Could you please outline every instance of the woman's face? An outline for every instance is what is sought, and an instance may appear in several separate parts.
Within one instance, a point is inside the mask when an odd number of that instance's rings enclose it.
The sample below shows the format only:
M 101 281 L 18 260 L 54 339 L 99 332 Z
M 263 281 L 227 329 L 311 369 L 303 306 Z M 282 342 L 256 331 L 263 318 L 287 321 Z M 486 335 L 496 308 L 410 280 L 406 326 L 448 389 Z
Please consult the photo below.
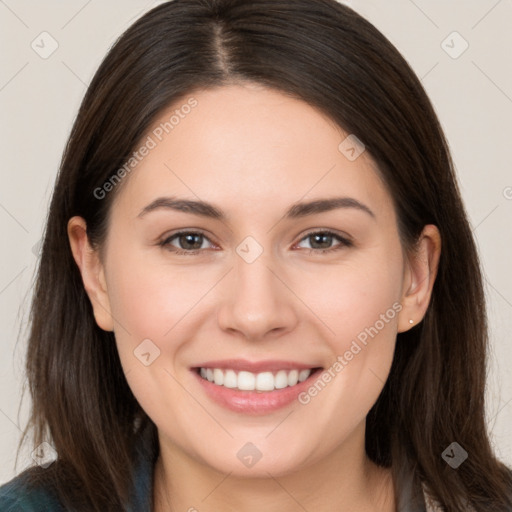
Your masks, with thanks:
M 264 87 L 232 85 L 195 93 L 166 111 L 142 140 L 138 165 L 127 174 L 112 207 L 108 234 L 99 273 L 100 291 L 92 299 L 98 324 L 105 329 L 113 328 L 124 372 L 137 400 L 158 427 L 161 442 L 174 451 L 225 473 L 256 476 L 281 475 L 337 453 L 350 458 L 363 445 L 365 418 L 382 389 L 391 367 L 397 331 L 408 329 L 411 311 L 404 303 L 415 279 L 401 247 L 392 199 L 376 173 L 367 152 L 318 111 L 306 104 Z

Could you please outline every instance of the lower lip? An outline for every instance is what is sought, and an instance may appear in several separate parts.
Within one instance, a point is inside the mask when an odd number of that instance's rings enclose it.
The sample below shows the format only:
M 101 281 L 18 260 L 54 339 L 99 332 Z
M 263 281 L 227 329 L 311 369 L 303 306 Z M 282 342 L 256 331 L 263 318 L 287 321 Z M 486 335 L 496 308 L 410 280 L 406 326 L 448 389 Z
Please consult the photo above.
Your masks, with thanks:
M 210 398 L 218 404 L 232 411 L 252 415 L 261 415 L 273 412 L 289 405 L 296 400 L 299 394 L 307 389 L 323 369 L 317 369 L 304 381 L 285 388 L 276 390 L 263 392 L 255 391 L 242 391 L 217 385 L 201 377 L 196 370 L 192 370 L 198 380 L 206 393 Z

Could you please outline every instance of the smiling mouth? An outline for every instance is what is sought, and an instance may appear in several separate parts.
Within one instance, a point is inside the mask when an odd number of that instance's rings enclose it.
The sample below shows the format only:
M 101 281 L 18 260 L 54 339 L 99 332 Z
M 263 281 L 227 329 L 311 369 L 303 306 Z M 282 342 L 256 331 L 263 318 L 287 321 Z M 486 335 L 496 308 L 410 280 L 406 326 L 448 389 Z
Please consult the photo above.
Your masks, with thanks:
M 270 371 L 255 373 L 247 371 L 236 371 L 232 369 L 210 368 L 195 368 L 199 376 L 205 380 L 220 387 L 232 389 L 235 391 L 251 391 L 266 392 L 273 391 L 295 386 L 303 382 L 323 369 L 319 367 L 304 369 L 285 369 L 272 372 Z

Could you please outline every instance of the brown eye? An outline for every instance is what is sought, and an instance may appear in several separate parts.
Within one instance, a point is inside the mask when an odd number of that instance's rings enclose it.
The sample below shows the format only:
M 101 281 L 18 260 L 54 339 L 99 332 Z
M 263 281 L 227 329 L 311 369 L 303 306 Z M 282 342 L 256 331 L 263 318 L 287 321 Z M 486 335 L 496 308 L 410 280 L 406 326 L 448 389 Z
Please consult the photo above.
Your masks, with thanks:
M 318 231 L 307 234 L 299 243 L 299 244 L 306 240 L 309 240 L 310 248 L 309 246 L 310 252 L 325 252 L 337 250 L 345 247 L 349 247 L 353 245 L 350 240 L 330 231 Z M 303 248 L 308 249 L 308 246 Z
M 181 249 L 196 250 L 201 248 L 203 240 L 203 235 L 199 234 L 183 234 L 179 235 L 177 239 Z
M 171 236 L 163 240 L 159 245 L 169 250 L 178 254 L 194 254 L 208 247 L 204 247 L 204 242 L 210 240 L 201 232 L 183 231 L 174 234 Z
M 310 237 L 312 248 L 319 249 L 326 249 L 331 247 L 334 238 L 332 235 L 324 233 L 316 233 L 308 236 Z

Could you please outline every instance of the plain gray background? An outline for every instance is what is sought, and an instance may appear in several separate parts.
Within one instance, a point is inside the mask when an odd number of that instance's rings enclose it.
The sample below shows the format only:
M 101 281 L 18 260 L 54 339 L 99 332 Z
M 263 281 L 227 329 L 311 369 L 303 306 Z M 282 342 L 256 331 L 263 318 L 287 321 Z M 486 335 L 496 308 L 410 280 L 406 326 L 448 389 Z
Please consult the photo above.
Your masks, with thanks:
M 0 232 L 2 244 L 0 275 L 0 315 L 2 356 L 0 364 L 0 484 L 33 463 L 28 447 L 22 451 L 16 469 L 14 465 L 16 448 L 27 417 L 30 399 L 27 392 L 20 409 L 21 390 L 25 382 L 23 370 L 26 346 L 27 315 L 38 249 L 49 199 L 62 152 L 80 102 L 99 63 L 116 39 L 136 18 L 162 1 L 124 0 L 77 0 L 57 1 L 0 0 L 0 35 L 1 41 L 0 90 L 1 126 L 0 139 Z M 491 439 L 499 457 L 512 467 L 512 382 L 510 333 L 512 329 L 512 272 L 510 268 L 512 253 L 512 175 L 510 162 L 512 107 L 512 0 L 478 0 L 440 1 L 422 0 L 362 1 L 345 2 L 369 20 L 391 40 L 417 73 L 433 103 L 449 141 L 463 195 L 484 266 L 491 333 L 491 345 L 487 414 Z

